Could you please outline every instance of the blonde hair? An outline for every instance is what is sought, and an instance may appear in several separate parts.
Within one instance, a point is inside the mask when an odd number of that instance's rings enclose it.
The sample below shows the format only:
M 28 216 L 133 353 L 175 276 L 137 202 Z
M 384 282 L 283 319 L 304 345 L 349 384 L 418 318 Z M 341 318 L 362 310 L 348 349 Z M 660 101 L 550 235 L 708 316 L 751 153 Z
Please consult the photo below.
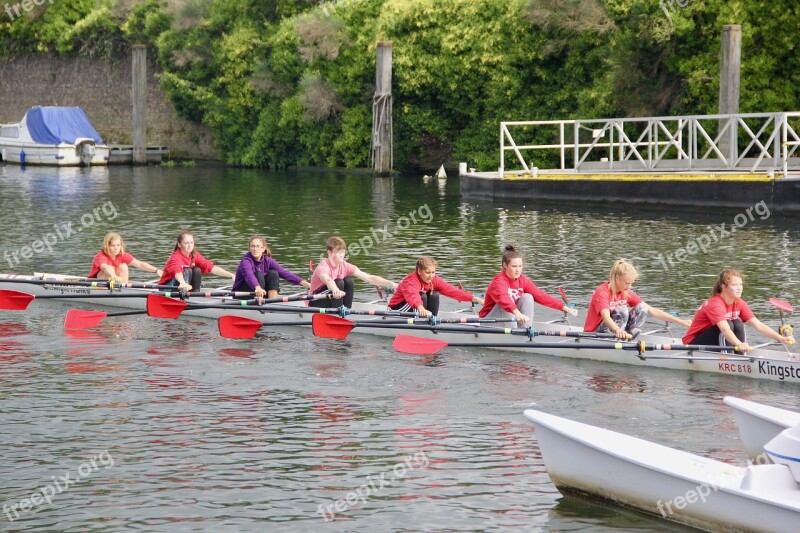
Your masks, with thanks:
M 432 267 L 435 269 L 437 266 L 437 262 L 432 257 L 428 256 L 422 256 L 417 260 L 416 265 L 416 270 L 424 270 L 427 268 Z
M 734 277 L 739 277 L 744 282 L 745 276 L 737 270 L 733 268 L 724 268 L 720 274 L 712 290 L 712 296 L 716 295 L 721 294 L 723 286 L 729 285 L 730 279 Z
M 115 232 L 108 232 L 104 237 L 102 247 L 103 252 L 110 257 L 111 257 L 110 247 L 111 243 L 114 239 L 119 239 L 121 247 L 120 254 L 126 253 L 124 241 L 119 233 Z
M 253 236 L 248 240 L 248 245 L 252 245 L 253 241 L 261 241 L 261 242 L 265 249 L 264 255 L 268 257 L 272 257 L 271 249 L 268 244 L 265 238 L 260 236 Z
M 627 277 L 632 275 L 637 280 L 639 276 L 639 273 L 635 266 L 627 259 L 623 258 L 620 258 L 613 263 L 609 275 L 610 287 L 613 293 L 619 292 L 616 283 L 616 277 L 619 276 Z

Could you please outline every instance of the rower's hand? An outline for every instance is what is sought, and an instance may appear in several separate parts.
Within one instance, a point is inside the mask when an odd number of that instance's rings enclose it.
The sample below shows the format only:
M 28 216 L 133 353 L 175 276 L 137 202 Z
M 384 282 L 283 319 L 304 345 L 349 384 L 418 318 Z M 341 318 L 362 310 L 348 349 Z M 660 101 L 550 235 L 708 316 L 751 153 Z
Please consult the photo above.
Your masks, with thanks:
M 614 332 L 617 338 L 624 340 L 627 340 L 633 336 L 631 335 L 623 329 L 620 328 Z
M 566 305 L 562 308 L 565 313 L 567 313 L 573 317 L 577 317 L 578 315 L 578 310 L 574 307 L 568 306 Z
M 178 286 L 178 290 L 182 292 L 191 292 L 192 288 L 192 286 L 187 283 L 183 282 L 185 283 L 180 283 Z
M 262 288 L 259 286 L 254 290 L 256 298 L 263 298 L 266 294 L 266 290 Z
M 748 344 L 749 343 L 743 342 L 745 343 L 736 344 L 735 349 L 738 353 L 742 353 L 742 354 L 746 353 L 751 350 Z
M 514 317 L 515 317 L 517 321 L 518 327 L 523 327 L 527 324 L 528 320 L 528 317 L 520 312 L 519 310 L 514 310 Z
M 346 293 L 343 291 L 338 289 L 338 288 L 336 289 L 331 291 L 332 297 L 335 299 L 345 298 L 344 297 Z
M 789 335 L 787 336 L 783 336 L 780 338 L 780 342 L 791 346 L 795 345 L 796 343 L 795 339 L 793 335 Z
M 425 318 L 432 316 L 432 313 L 427 309 L 421 306 L 417 309 L 417 313 L 418 313 L 420 317 Z

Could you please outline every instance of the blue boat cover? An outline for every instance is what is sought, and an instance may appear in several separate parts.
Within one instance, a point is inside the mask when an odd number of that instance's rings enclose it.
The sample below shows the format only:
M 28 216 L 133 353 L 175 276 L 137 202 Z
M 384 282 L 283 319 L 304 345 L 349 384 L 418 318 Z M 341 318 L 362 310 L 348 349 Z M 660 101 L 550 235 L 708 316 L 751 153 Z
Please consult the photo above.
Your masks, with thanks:
M 26 121 L 28 129 L 33 140 L 39 143 L 45 144 L 74 143 L 75 139 L 81 137 L 94 139 L 96 143 L 103 143 L 102 139 L 94 128 L 83 110 L 79 107 L 44 107 L 36 106 L 28 109 Z

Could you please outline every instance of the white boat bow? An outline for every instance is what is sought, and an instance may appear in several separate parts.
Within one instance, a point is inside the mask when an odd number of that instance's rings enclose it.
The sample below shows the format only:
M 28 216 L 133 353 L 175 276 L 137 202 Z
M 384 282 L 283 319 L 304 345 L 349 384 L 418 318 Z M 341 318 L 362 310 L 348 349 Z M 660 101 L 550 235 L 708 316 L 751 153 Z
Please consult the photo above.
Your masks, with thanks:
M 800 488 L 787 465 L 754 465 L 739 467 L 692 454 L 630 436 L 534 410 L 526 410 L 523 415 L 534 424 L 545 467 L 554 484 L 562 492 L 588 495 L 651 514 L 669 520 L 712 531 L 794 531 L 800 521 Z
M 733 408 L 742 443 L 750 458 L 757 463 L 764 463 L 767 459 L 764 450 L 764 445 L 784 430 L 800 424 L 800 413 L 729 396 L 724 398 L 724 403 Z

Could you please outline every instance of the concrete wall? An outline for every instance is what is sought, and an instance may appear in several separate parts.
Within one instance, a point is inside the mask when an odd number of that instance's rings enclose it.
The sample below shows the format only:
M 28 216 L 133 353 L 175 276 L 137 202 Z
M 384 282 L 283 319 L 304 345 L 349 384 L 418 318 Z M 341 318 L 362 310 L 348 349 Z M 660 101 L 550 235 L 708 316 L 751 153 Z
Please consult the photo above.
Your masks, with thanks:
M 114 64 L 83 58 L 67 58 L 49 55 L 37 55 L 10 60 L 0 61 L 0 123 L 18 122 L 29 107 L 36 105 L 78 106 L 83 108 L 94 126 L 107 143 L 132 144 L 131 58 L 127 55 Z M 179 118 L 170 102 L 161 90 L 155 76 L 154 59 L 148 58 L 147 120 L 147 145 L 169 146 L 172 157 L 199 159 L 220 159 L 219 151 L 214 147 L 211 132 L 207 127 Z

